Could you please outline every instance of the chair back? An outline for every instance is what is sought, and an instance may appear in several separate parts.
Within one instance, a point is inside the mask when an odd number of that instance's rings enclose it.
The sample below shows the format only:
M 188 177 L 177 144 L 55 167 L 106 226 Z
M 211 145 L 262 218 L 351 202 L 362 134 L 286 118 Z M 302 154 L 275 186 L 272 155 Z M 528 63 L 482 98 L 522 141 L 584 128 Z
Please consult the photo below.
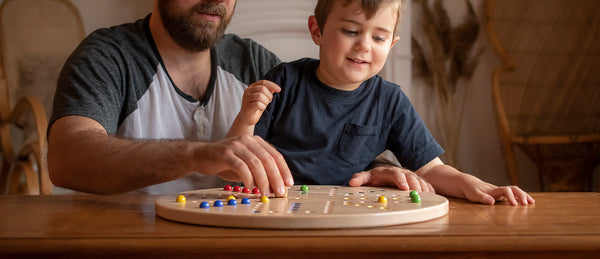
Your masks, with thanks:
M 538 166 L 541 184 L 543 189 L 543 174 L 549 179 L 551 191 L 569 190 L 585 190 L 584 185 L 590 186 L 593 170 L 600 160 L 600 1 L 592 0 L 530 0 L 487 0 L 486 5 L 486 33 L 502 64 L 494 70 L 492 77 L 492 91 L 495 110 L 508 173 L 512 184 L 519 184 L 513 144 L 522 149 Z
M 535 137 L 564 136 L 565 141 L 591 135 L 600 135 L 600 1 L 590 0 L 542 0 L 532 1 L 512 0 L 492 1 L 488 4 L 489 32 L 493 47 L 504 64 L 496 70 L 493 82 L 494 100 L 505 131 L 524 140 Z
M 4 0 L 0 6 L 0 152 L 2 159 L 0 174 L 0 194 L 51 194 L 52 188 L 45 163 L 47 119 L 51 112 L 53 99 L 60 71 L 67 58 L 84 37 L 83 24 L 78 10 L 67 0 Z

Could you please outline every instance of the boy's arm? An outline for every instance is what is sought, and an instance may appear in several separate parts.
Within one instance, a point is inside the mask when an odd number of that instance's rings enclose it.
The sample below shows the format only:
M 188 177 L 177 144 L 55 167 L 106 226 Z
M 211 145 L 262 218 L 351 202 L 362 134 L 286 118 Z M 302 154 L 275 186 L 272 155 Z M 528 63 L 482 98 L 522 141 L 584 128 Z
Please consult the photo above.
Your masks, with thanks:
M 430 183 L 435 188 L 437 192 L 443 195 L 467 199 L 473 202 L 477 202 L 485 204 L 494 204 L 496 201 L 507 200 L 513 205 L 523 204 L 522 205 L 535 203 L 535 200 L 528 194 L 516 186 L 503 186 L 499 187 L 483 181 L 476 177 L 468 174 L 463 173 L 452 167 L 444 164 L 439 158 L 435 158 L 424 166 L 417 170 L 415 173 Z
M 242 101 L 242 106 L 240 111 L 233 123 L 226 137 L 230 137 L 246 135 L 254 136 L 254 129 L 255 125 L 259 120 L 262 114 L 270 102 L 272 101 L 274 92 L 280 92 L 281 88 L 276 84 L 267 80 L 261 80 L 252 84 L 245 90 Z

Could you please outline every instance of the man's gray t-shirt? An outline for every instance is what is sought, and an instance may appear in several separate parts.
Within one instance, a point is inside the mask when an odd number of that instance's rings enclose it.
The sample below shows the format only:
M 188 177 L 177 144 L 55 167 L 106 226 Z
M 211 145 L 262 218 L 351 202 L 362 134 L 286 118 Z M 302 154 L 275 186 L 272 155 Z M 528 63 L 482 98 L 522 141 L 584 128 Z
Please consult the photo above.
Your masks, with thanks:
M 149 30 L 147 17 L 132 23 L 98 30 L 89 35 L 68 59 L 60 74 L 50 125 L 60 117 L 71 115 L 88 117 L 100 123 L 109 134 L 132 139 L 182 139 L 202 141 L 217 141 L 224 137 L 240 109 L 243 93 L 248 85 L 258 80 L 271 68 L 280 62 L 276 56 L 255 42 L 232 35 L 225 35 L 211 51 L 211 76 L 207 92 L 203 100 L 197 100 L 179 90 L 174 84 L 166 70 Z M 222 186 L 225 182 L 214 176 L 207 176 L 196 173 L 177 180 L 144 188 L 138 191 L 148 193 L 169 193 Z

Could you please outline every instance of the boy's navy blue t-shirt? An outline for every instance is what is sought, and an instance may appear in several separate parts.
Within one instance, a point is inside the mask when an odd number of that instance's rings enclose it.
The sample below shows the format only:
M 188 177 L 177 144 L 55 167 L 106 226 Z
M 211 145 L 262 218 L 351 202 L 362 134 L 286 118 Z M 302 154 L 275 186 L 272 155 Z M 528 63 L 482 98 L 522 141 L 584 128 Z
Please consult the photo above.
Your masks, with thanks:
M 393 152 L 403 167 L 415 171 L 444 152 L 434 139 L 407 97 L 401 90 L 399 86 L 384 80 L 379 76 L 375 76 L 362 83 L 360 87 L 352 91 L 345 91 L 332 88 L 322 83 L 316 76 L 316 69 L 320 60 L 310 59 L 301 59 L 293 62 L 281 64 L 270 71 L 264 79 L 271 80 L 282 87 L 282 92 L 274 94 L 274 98 L 263 114 L 255 129 L 255 133 L 274 145 L 285 158 L 297 184 L 313 184 L 346 185 L 354 174 L 365 170 L 375 157 L 387 149 Z

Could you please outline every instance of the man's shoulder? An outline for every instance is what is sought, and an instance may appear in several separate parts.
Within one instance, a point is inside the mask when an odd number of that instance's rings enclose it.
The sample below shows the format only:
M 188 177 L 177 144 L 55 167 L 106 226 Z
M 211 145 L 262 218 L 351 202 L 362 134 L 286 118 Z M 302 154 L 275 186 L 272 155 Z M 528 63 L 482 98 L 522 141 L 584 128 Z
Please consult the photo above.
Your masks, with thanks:
M 225 49 L 232 46 L 241 46 L 249 48 L 254 47 L 260 48 L 264 48 L 264 47 L 255 41 L 249 38 L 243 38 L 235 34 L 224 34 L 220 40 L 217 43 L 215 47 L 218 49 Z
M 113 71 L 116 69 L 138 70 L 142 69 L 154 74 L 155 67 L 159 62 L 159 58 L 150 35 L 149 34 L 149 29 L 147 25 L 148 17 L 135 22 L 115 26 L 107 28 L 98 29 L 86 37 L 72 54 L 66 64 L 78 65 L 77 69 L 81 69 L 81 64 L 84 64 L 92 70 L 99 69 L 99 67 L 110 67 Z M 137 64 L 139 65 L 133 66 L 129 64 Z M 144 64 L 143 68 L 138 64 Z
M 269 70 L 281 62 L 279 58 L 273 53 L 254 40 L 243 38 L 233 34 L 225 34 L 219 42 L 215 45 L 214 52 L 216 55 L 216 64 L 224 70 L 232 74 L 241 81 L 248 85 L 258 80 Z
M 128 52 L 147 51 L 152 48 L 148 39 L 147 18 L 144 18 L 131 23 L 122 24 L 106 28 L 101 28 L 94 31 L 84 39 L 81 45 L 88 48 L 102 48 L 104 51 L 109 52 L 115 50 L 124 50 Z
M 239 57 L 243 57 L 261 59 L 264 61 L 265 59 L 269 62 L 274 62 L 277 64 L 281 62 L 276 55 L 263 46 L 259 43 L 251 39 L 247 38 L 243 38 L 237 35 L 233 34 L 226 34 L 216 43 L 215 48 L 220 58 L 225 59 L 239 59 Z

